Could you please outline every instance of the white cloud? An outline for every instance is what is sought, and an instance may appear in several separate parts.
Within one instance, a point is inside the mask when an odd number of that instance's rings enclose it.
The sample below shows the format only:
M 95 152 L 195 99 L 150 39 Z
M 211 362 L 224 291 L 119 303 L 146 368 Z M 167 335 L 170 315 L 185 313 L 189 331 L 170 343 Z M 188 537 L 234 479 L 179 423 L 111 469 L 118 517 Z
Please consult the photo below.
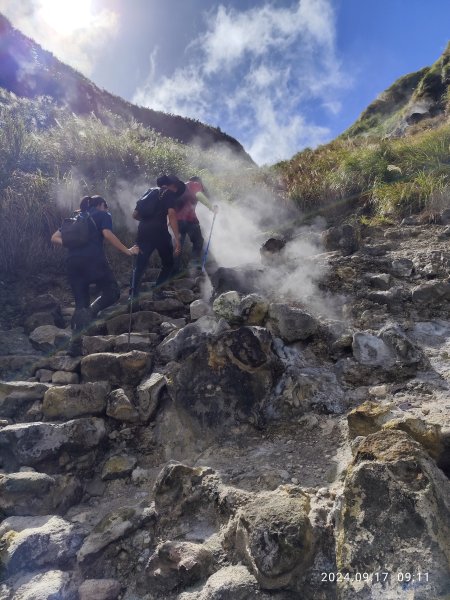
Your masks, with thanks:
M 198 119 L 214 125 L 219 124 L 223 130 L 239 139 L 258 163 L 271 163 L 291 156 L 305 146 L 314 146 L 325 141 L 331 132 L 305 115 L 311 114 L 311 104 L 329 114 L 335 114 L 340 110 L 339 91 L 349 85 L 349 78 L 343 75 L 335 50 L 335 23 L 331 0 L 299 0 L 290 6 L 278 7 L 270 3 L 246 10 L 238 10 L 221 5 L 205 17 L 206 27 L 201 36 L 192 42 L 186 51 L 187 65 L 181 66 L 169 77 L 155 78 L 154 72 L 136 93 L 133 100 L 149 107 Z
M 29 0 L 18 2 L 14 0 L 0 0 L 0 11 L 12 22 L 13 26 L 38 43 L 44 48 L 52 52 L 62 61 L 88 76 L 92 71 L 99 54 L 105 47 L 117 30 L 118 22 L 116 13 L 109 9 L 95 10 L 92 4 L 92 0 Z

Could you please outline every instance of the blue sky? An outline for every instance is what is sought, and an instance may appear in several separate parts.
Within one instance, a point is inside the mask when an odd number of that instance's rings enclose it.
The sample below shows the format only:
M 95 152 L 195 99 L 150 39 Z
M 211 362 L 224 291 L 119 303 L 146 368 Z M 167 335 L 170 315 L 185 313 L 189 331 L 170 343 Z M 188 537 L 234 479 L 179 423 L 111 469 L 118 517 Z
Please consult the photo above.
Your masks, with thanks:
M 64 61 L 79 70 L 101 87 L 130 101 L 156 109 L 195 118 L 220 128 L 238 139 L 259 165 L 289 158 L 306 146 L 312 147 L 333 139 L 353 123 L 364 108 L 399 77 L 433 63 L 443 51 L 450 37 L 450 2 L 446 0 L 283 0 L 268 2 L 261 0 L 233 0 L 221 2 L 210 0 L 18 0 L 0 0 L 0 10 L 14 25 Z

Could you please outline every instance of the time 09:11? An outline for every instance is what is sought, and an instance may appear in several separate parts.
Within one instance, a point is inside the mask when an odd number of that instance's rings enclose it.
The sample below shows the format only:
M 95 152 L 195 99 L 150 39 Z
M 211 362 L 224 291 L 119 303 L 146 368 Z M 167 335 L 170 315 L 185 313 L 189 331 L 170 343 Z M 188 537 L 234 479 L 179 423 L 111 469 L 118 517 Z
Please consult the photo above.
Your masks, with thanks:
M 429 572 L 419 572 L 415 573 L 407 572 L 397 572 L 397 580 L 400 582 L 409 582 L 414 581 L 421 582 L 421 581 L 425 582 L 429 582 Z

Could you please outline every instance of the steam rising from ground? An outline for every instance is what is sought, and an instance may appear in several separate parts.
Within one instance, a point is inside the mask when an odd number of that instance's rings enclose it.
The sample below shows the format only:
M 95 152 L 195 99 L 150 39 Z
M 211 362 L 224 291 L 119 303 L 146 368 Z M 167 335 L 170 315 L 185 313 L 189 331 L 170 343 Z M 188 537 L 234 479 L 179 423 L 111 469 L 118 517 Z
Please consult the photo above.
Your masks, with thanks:
M 307 227 L 295 228 L 294 224 L 301 216 L 292 206 L 286 205 L 264 186 L 249 185 L 243 177 L 241 196 L 233 203 L 223 201 L 210 189 L 212 203 L 219 205 L 219 212 L 214 223 L 208 257 L 214 260 L 218 266 L 243 270 L 249 268 L 260 272 L 257 291 L 272 301 L 284 301 L 302 306 L 314 313 L 333 318 L 341 317 L 339 310 L 340 303 L 335 297 L 327 298 L 317 285 L 327 275 L 328 263 L 319 256 L 324 252 L 321 235 L 326 223 L 319 220 Z M 136 202 L 148 188 L 156 184 L 142 177 L 132 182 L 119 181 L 113 193 L 105 196 L 111 208 L 115 229 L 122 237 L 124 230 L 128 230 L 132 240 L 138 224 L 132 217 Z M 88 189 L 82 175 L 73 171 L 71 179 L 58 189 L 57 197 L 60 204 L 68 213 L 79 206 L 80 196 L 103 192 Z M 283 227 L 291 227 L 290 238 L 280 255 L 268 262 L 262 261 L 260 250 L 263 243 Z M 213 213 L 199 202 L 197 209 L 206 248 L 213 220 Z M 209 283 L 204 290 L 204 296 L 209 297 L 212 290 Z M 186 245 L 191 246 L 187 237 Z

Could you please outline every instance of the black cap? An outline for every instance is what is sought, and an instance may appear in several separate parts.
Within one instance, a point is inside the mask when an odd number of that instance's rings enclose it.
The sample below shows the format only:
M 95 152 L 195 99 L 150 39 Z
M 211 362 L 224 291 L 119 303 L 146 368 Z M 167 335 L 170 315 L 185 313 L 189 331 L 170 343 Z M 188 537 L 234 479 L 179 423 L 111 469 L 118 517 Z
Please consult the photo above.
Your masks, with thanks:
M 158 187 L 173 185 L 177 186 L 177 191 L 173 193 L 178 197 L 182 195 L 185 191 L 186 187 L 185 183 L 179 179 L 174 175 L 165 175 L 158 177 L 156 182 Z

